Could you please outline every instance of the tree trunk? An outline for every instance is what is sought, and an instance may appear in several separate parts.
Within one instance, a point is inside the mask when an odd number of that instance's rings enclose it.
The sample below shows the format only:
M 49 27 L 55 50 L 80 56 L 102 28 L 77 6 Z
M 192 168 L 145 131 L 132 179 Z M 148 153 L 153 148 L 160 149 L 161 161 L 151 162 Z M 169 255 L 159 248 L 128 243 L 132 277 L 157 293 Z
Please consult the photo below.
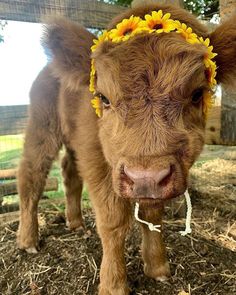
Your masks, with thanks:
M 222 109 L 221 116 L 221 138 L 225 144 L 231 144 L 236 143 L 236 92 L 228 89 L 225 86 L 222 90 L 222 100 L 221 104 L 222 106 L 221 111 Z M 232 15 L 236 12 L 236 0 L 220 0 L 220 12 L 221 22 L 223 22 L 228 19 Z

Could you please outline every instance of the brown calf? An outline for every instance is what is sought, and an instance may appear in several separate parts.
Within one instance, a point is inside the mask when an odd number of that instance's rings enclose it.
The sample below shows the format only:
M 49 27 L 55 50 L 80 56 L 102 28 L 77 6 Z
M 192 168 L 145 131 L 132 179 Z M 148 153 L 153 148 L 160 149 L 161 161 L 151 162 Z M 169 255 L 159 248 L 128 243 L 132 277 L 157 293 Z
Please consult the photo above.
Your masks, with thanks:
M 204 142 L 205 117 L 204 112 L 203 92 L 209 88 L 203 59 L 206 54 L 206 48 L 201 44 L 189 44 L 177 32 L 167 33 L 141 33 L 124 42 L 116 43 L 105 40 L 93 53 L 96 72 L 95 77 L 95 88 L 100 101 L 103 114 L 101 118 L 97 117 L 91 105 L 92 95 L 89 90 L 91 53 L 90 49 L 94 36 L 81 26 L 62 19 L 55 19 L 47 25 L 44 40 L 44 45 L 51 58 L 50 62 L 41 72 L 32 86 L 31 93 L 30 119 L 26 133 L 24 151 L 18 173 L 21 213 L 18 240 L 19 247 L 30 252 L 36 252 L 38 248 L 38 232 L 37 209 L 39 198 L 42 194 L 48 172 L 61 147 L 65 145 L 66 153 L 62 164 L 67 200 L 67 222 L 70 229 L 74 230 L 83 226 L 80 201 L 83 181 L 87 185 L 96 215 L 97 228 L 102 241 L 103 257 L 101 266 L 99 295 L 124 295 L 130 293 L 127 286 L 124 253 L 124 241 L 131 224 L 133 200 L 140 202 L 140 217 L 155 224 L 161 224 L 164 200 L 179 196 L 186 190 L 188 171 L 200 153 Z M 236 18 L 218 27 L 212 34 L 190 14 L 186 11 L 169 6 L 156 5 L 128 11 L 114 20 L 108 28 L 113 28 L 125 18 L 135 15 L 143 18 L 145 14 L 162 9 L 164 13 L 171 13 L 171 18 L 187 24 L 198 36 L 209 37 L 216 53 L 217 73 L 216 81 L 233 84 L 236 79 Z M 144 225 L 142 229 L 143 238 L 142 249 L 145 273 L 152 278 L 163 280 L 171 275 L 161 234 L 157 232 L 152 232 Z

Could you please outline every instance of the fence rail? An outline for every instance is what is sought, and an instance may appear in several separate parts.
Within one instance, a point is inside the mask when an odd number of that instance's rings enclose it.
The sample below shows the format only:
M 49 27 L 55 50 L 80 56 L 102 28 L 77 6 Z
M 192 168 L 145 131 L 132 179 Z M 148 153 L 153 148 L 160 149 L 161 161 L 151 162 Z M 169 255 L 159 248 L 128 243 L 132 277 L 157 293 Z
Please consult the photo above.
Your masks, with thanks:
M 85 26 L 85 27 L 92 28 L 104 29 L 113 17 L 125 10 L 125 7 L 110 4 L 93 0 L 86 0 L 88 1 L 80 0 L 30 0 L 0 0 L 0 19 L 19 21 L 33 22 L 37 23 L 42 21 L 45 17 L 54 16 L 64 16 Z
M 26 105 L 17 105 L 13 106 L 0 106 L 0 135 L 12 135 L 24 133 L 24 131 L 26 127 L 28 116 L 28 106 Z

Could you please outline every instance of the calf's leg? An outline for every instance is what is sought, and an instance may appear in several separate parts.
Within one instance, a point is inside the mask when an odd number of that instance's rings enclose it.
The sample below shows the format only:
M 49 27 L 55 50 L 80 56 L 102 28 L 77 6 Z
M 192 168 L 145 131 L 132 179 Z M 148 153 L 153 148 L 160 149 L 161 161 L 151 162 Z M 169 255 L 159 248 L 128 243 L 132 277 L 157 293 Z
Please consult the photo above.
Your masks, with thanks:
M 166 280 L 170 275 L 170 271 L 169 264 L 166 257 L 166 252 L 164 243 L 162 237 L 162 233 L 155 231 L 150 231 L 147 225 L 141 223 L 143 237 L 142 244 L 142 255 L 144 262 L 144 271 L 146 275 L 157 280 L 162 281 Z M 139 214 L 139 216 L 143 219 L 156 225 L 158 224 L 162 224 L 162 209 L 144 208 L 141 207 Z
M 51 74 L 49 67 L 46 66 L 39 74 L 32 86 L 30 93 L 31 102 L 29 119 L 25 137 L 25 142 L 22 159 L 18 171 L 18 190 L 20 198 L 20 221 L 18 233 L 18 245 L 20 249 L 25 249 L 29 252 L 36 252 L 38 245 L 38 227 L 37 212 L 38 202 L 43 192 L 47 176 L 53 161 L 57 155 L 62 144 L 61 138 L 62 138 L 59 118 L 57 108 L 59 83 Z
M 130 204 L 120 199 L 113 192 L 105 198 L 96 196 L 96 202 L 94 205 L 96 213 L 97 228 L 102 241 L 103 255 L 100 273 L 100 280 L 99 295 L 125 295 L 129 294 L 129 290 L 127 286 L 126 270 L 124 252 L 125 237 L 129 229 L 131 211 Z
M 83 227 L 83 221 L 81 211 L 81 197 L 83 185 L 82 179 L 79 175 L 76 166 L 76 160 L 75 155 L 73 151 L 68 148 L 64 157 L 62 163 L 63 174 L 66 193 L 66 199 L 67 203 L 66 208 L 67 223 L 68 227 L 72 230 L 77 230 Z
M 20 198 L 20 221 L 18 233 L 18 244 L 19 248 L 28 250 L 26 252 L 37 252 L 38 244 L 38 227 L 37 212 L 38 202 L 43 192 L 47 177 L 53 161 L 57 155 L 60 148 L 60 143 L 55 135 L 48 132 L 41 126 L 35 126 L 35 121 L 29 124 L 26 134 L 23 156 L 18 171 L 18 190 Z

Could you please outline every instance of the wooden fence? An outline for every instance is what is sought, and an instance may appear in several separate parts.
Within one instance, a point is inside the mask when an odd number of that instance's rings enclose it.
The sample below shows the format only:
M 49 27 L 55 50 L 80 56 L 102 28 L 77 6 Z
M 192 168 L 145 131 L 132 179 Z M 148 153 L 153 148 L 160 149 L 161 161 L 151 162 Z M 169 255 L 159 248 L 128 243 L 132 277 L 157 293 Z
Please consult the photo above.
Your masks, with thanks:
M 13 135 L 20 134 L 24 133 L 27 124 L 28 114 L 28 105 L 18 105 L 16 106 L 0 106 L 0 135 Z M 0 170 L 0 208 L 0 214 L 4 212 L 14 210 L 18 210 L 18 205 L 17 207 L 13 206 L 12 209 L 10 205 L 4 206 L 2 204 L 4 196 L 13 195 L 17 194 L 17 183 L 16 179 L 17 175 L 16 167 L 13 169 L 6 169 Z M 58 179 L 54 177 L 48 179 L 45 187 L 44 191 L 58 191 Z M 2 152 L 1 149 L 1 143 L 4 147 L 4 140 L 6 139 L 0 137 L 0 156 Z M 0 161 L 0 169 L 2 165 L 1 160 Z
M 37 23 L 42 21 L 45 17 L 56 16 L 62 16 L 66 17 L 83 25 L 88 28 L 93 28 L 104 29 L 113 17 L 118 14 L 124 11 L 125 7 L 110 4 L 99 1 L 93 0 L 39 0 L 0 0 L 0 19 L 9 20 L 20 21 L 33 22 Z
M 24 132 L 26 126 L 28 115 L 27 108 L 29 107 L 26 105 L 16 105 L 14 106 L 0 106 L 0 135 L 11 135 L 20 134 Z

